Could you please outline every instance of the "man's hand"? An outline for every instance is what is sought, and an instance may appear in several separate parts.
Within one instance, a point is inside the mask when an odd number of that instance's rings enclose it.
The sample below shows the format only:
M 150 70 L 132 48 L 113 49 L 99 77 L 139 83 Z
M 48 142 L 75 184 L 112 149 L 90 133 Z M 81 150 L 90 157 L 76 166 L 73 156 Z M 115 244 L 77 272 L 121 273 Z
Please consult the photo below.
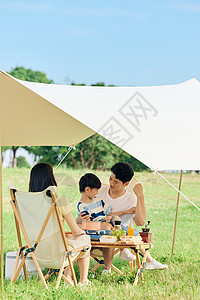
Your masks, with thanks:
M 143 193 L 143 188 L 141 183 L 137 183 L 134 187 L 133 190 L 135 194 L 137 197 L 138 198 L 139 197 L 143 197 L 144 196 Z
M 136 207 L 131 207 L 130 209 L 126 210 L 126 213 L 129 214 L 134 214 L 136 209 Z
M 90 215 L 88 214 L 85 215 L 84 211 L 83 213 L 80 213 L 79 216 L 81 220 L 91 221 L 90 220 Z

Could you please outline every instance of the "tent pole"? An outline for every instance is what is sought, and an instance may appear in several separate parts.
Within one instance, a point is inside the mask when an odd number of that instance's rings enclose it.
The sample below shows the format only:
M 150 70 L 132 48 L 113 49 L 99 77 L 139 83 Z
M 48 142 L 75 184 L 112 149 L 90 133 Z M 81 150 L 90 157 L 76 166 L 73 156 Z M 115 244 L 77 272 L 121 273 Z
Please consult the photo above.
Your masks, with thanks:
M 1 136 L 0 139 L 0 210 L 1 228 L 1 297 L 3 298 L 4 279 L 4 264 L 3 247 L 3 209 L 2 192 L 2 164 L 1 141 Z
M 173 241 L 172 246 L 172 250 L 171 257 L 173 256 L 174 248 L 175 241 L 176 227 L 177 222 L 178 210 L 179 202 L 180 194 L 178 191 L 177 200 L 176 213 L 174 227 Z M 181 170 L 179 184 L 179 192 L 181 188 L 182 178 L 183 170 Z

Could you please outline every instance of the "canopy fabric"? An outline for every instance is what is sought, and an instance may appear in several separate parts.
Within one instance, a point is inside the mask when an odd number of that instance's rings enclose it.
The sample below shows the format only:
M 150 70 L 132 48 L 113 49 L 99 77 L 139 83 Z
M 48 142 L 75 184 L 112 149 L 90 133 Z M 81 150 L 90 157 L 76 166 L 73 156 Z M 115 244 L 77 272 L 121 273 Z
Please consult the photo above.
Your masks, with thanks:
M 97 132 L 154 170 L 200 170 L 200 141 L 198 137 L 200 125 L 200 83 L 194 78 L 180 84 L 150 87 L 89 87 L 34 83 L 18 80 L 1 71 L 0 76 L 0 99 L 1 145 L 71 145 L 79 142 Z
M 20 83 L 12 77 L 5 73 L 0 72 L 0 127 L 1 145 L 6 146 L 22 146 L 26 145 L 30 146 L 47 145 L 74 145 L 87 138 L 95 133 L 90 129 L 50 102 L 40 96 Z

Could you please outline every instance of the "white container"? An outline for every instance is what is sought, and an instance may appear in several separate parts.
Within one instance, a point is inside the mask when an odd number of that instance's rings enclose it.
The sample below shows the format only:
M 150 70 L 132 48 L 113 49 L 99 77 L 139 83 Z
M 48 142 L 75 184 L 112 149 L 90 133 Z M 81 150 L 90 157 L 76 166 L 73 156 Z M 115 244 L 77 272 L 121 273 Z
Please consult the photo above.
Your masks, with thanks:
M 101 241 L 99 242 L 106 243 L 116 243 L 117 241 L 117 237 L 115 236 L 114 236 L 105 235 L 101 236 L 99 240 Z
M 5 273 L 5 279 L 11 279 L 13 272 L 14 267 L 17 253 L 17 251 L 13 251 L 15 252 L 8 252 L 6 255 Z M 34 275 L 39 276 L 35 265 L 33 260 L 30 254 L 28 254 L 28 255 L 25 262 L 26 263 L 26 267 L 28 276 L 32 276 Z M 24 276 L 23 267 L 19 275 L 20 276 L 24 277 Z M 21 257 L 20 256 L 18 267 L 21 261 Z

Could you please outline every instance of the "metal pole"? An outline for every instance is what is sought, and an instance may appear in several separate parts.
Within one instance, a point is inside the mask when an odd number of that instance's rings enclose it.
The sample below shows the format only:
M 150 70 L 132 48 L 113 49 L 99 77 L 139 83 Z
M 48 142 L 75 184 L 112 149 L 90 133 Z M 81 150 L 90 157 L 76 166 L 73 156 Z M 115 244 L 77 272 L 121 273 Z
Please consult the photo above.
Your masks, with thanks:
M 173 256 L 174 248 L 175 241 L 176 227 L 177 222 L 178 210 L 179 202 L 180 194 L 178 191 L 177 199 L 176 214 L 175 218 L 174 231 L 173 237 L 172 250 L 171 257 Z M 179 192 L 181 188 L 182 178 L 183 170 L 181 170 L 179 184 Z
M 2 164 L 1 147 L 1 135 L 0 138 L 0 210 L 1 228 L 1 297 L 3 298 L 4 279 L 4 264 L 3 241 L 3 209 L 2 192 Z

